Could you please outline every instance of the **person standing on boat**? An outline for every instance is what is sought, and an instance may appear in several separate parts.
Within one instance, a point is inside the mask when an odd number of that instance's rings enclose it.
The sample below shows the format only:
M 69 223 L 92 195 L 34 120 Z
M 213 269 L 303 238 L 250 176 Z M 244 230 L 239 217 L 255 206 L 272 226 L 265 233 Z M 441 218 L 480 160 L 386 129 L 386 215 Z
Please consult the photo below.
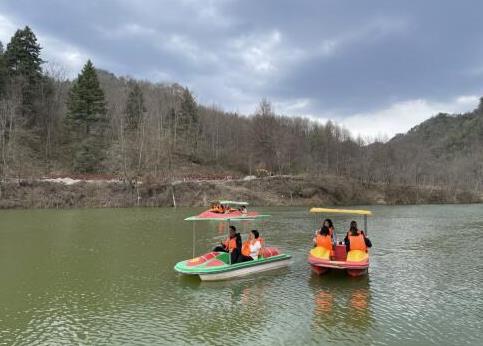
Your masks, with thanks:
M 213 251 L 220 252 L 226 252 L 230 253 L 231 257 L 231 263 L 236 263 L 241 252 L 242 243 L 240 234 L 236 232 L 236 227 L 230 224 L 229 229 L 229 237 L 218 246 L 213 249 Z
M 247 241 L 243 243 L 241 252 L 241 256 L 239 258 L 239 262 L 243 262 L 258 259 L 260 248 L 261 250 L 262 246 L 260 239 L 258 230 L 252 230 L 249 234 Z
M 354 250 L 359 250 L 367 252 L 367 249 L 372 247 L 372 243 L 366 236 L 363 230 L 358 229 L 356 221 L 352 221 L 350 224 L 350 229 L 347 234 L 344 240 L 346 247 L 347 252 Z

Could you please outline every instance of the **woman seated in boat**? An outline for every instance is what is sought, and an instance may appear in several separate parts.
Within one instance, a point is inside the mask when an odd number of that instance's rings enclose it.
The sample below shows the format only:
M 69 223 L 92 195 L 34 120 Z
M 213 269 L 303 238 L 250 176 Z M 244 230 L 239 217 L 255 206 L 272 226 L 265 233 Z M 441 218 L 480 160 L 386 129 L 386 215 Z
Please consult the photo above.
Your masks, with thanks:
M 240 234 L 236 232 L 236 227 L 230 224 L 229 229 L 229 237 L 224 241 L 220 242 L 220 245 L 216 246 L 212 251 L 221 252 L 226 252 L 230 253 L 231 257 L 231 263 L 235 263 L 237 262 L 241 252 L 242 243 Z
M 249 233 L 248 240 L 244 242 L 242 246 L 241 255 L 239 258 L 239 262 L 251 261 L 258 258 L 260 249 L 262 248 L 262 244 L 260 240 L 259 232 L 257 230 L 253 230 Z
M 244 215 L 246 215 L 248 213 L 247 208 L 245 205 L 242 205 L 239 209 L 240 213 Z
M 332 238 L 332 243 L 334 244 L 336 243 L 335 234 L 335 229 L 333 223 L 331 219 L 325 219 L 323 222 L 321 230 L 324 227 L 328 228 L 330 237 Z
M 354 250 L 359 250 L 367 252 L 367 249 L 372 247 L 372 243 L 366 236 L 363 230 L 358 229 L 356 221 L 352 221 L 350 225 L 350 229 L 347 234 L 344 240 L 346 247 L 347 252 Z
M 332 237 L 330 228 L 329 228 L 327 223 L 324 221 L 322 228 L 318 231 L 313 239 L 314 243 L 314 246 L 318 247 L 322 247 L 330 251 L 330 257 L 334 256 Z

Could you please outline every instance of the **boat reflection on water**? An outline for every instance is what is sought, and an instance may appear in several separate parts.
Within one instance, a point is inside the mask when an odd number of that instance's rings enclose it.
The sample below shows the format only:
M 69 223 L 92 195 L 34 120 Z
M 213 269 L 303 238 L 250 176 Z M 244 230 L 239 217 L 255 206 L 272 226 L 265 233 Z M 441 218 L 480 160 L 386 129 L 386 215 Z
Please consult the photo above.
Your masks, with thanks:
M 330 332 L 337 331 L 352 334 L 366 331 L 372 325 L 371 310 L 370 285 L 368 276 L 356 278 L 348 281 L 346 276 L 338 277 L 333 275 L 329 278 L 322 278 L 317 275 L 312 275 L 309 281 L 309 285 L 313 292 L 314 300 L 312 327 L 314 332 L 326 330 Z

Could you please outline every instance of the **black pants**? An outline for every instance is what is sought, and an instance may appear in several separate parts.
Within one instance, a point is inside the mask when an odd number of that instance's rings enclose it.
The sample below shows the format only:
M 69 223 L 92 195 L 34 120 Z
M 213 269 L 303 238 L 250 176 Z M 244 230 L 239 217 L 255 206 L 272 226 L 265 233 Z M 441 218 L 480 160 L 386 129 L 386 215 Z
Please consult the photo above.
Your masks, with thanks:
M 232 250 L 230 254 L 230 263 L 233 264 L 246 261 L 253 260 L 250 256 L 246 256 L 242 255 L 240 249 L 236 248 L 237 249 Z M 213 251 L 220 252 L 228 252 L 224 246 L 218 246 L 213 249 Z
M 235 264 L 235 263 L 239 262 L 239 258 L 243 255 L 241 255 L 241 250 L 239 248 L 234 248 L 230 254 L 231 258 L 231 264 Z
M 224 246 L 220 245 L 218 246 L 216 246 L 213 250 L 213 251 L 218 252 L 228 252 Z
M 246 256 L 242 254 L 241 254 L 238 260 L 240 261 L 238 262 L 242 262 L 251 261 L 254 259 L 250 256 Z

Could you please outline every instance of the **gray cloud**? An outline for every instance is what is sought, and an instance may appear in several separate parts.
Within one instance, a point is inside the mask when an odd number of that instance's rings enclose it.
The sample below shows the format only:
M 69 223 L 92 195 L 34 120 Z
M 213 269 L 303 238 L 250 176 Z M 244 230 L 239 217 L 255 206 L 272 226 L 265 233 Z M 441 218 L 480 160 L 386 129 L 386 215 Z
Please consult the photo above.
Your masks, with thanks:
M 1 17 L 16 25 L 30 25 L 42 40 L 47 57 L 63 62 L 73 75 L 87 57 L 92 58 L 96 65 L 116 73 L 159 81 L 175 81 L 189 85 L 202 103 L 214 103 L 230 110 L 252 112 L 260 97 L 267 97 L 273 101 L 280 112 L 324 118 L 332 117 L 341 123 L 359 113 L 369 120 L 371 113 L 390 117 L 391 113 L 383 110 L 404 109 L 411 113 L 411 108 L 394 106 L 400 104 L 421 104 L 413 100 L 424 100 L 427 111 L 439 109 L 442 104 L 459 111 L 461 103 L 447 104 L 463 95 L 472 98 L 483 93 L 483 46 L 481 42 L 483 28 L 479 23 L 483 5 L 480 1 L 443 2 L 434 0 L 421 2 L 395 1 L 246 1 L 224 0 L 196 1 L 192 0 L 146 1 L 113 0 L 76 2 L 56 0 L 9 0 L 0 2 Z M 399 130 L 415 125 L 408 123 Z M 384 132 L 384 128 L 377 128 L 373 131 Z M 389 135 L 398 129 L 390 129 Z

